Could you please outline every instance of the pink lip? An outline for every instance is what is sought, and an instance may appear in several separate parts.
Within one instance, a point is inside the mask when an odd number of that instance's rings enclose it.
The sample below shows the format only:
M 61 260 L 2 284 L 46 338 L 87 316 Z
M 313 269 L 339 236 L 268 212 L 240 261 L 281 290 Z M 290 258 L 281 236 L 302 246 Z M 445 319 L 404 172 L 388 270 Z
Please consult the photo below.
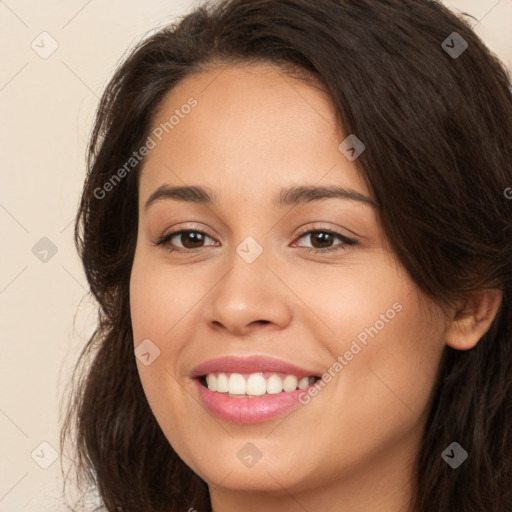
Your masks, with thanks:
M 290 375 L 294 375 L 300 378 L 306 376 L 321 376 L 317 371 L 300 368 L 294 365 L 277 359 L 261 356 L 255 356 L 244 358 L 227 356 L 207 361 L 195 367 L 191 373 L 192 378 L 203 376 L 209 373 L 216 373 L 220 372 L 229 373 L 235 373 L 278 372 Z
M 219 418 L 225 420 L 243 424 L 251 424 L 266 421 L 277 417 L 287 412 L 301 404 L 299 397 L 306 394 L 309 388 L 315 385 L 313 384 L 303 389 L 292 392 L 284 392 L 277 394 L 265 395 L 258 397 L 230 397 L 229 395 L 211 391 L 202 385 L 200 380 L 196 378 L 193 381 L 197 387 L 200 398 L 209 410 Z
M 276 394 L 268 394 L 257 397 L 230 397 L 229 395 L 211 391 L 201 383 L 201 377 L 210 373 L 240 373 L 244 374 L 260 372 L 271 372 L 294 375 L 299 378 L 307 376 L 320 376 L 317 371 L 300 368 L 292 364 L 276 359 L 260 356 L 254 356 L 249 358 L 229 357 L 223 357 L 204 362 L 192 370 L 191 376 L 197 388 L 199 396 L 208 409 L 219 418 L 237 423 L 248 424 L 261 422 L 275 418 L 300 405 L 299 397 L 306 394 L 310 386 L 293 392 L 284 392 Z

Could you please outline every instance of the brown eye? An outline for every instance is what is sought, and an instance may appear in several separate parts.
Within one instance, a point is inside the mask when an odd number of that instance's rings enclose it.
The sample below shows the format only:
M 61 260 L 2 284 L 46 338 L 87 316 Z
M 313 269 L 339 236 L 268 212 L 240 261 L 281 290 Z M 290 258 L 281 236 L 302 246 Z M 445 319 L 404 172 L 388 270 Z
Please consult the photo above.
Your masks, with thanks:
M 356 244 L 356 241 L 349 238 L 339 233 L 330 230 L 320 229 L 308 231 L 300 235 L 299 239 L 307 239 L 313 247 L 306 247 L 302 246 L 307 252 L 318 253 L 342 250 L 346 250 L 346 246 Z M 334 246 L 332 245 L 336 239 L 341 240 L 341 242 Z
M 309 235 L 310 241 L 315 248 L 326 248 L 331 246 L 335 238 L 335 237 L 332 233 L 322 232 L 311 232 Z
M 163 246 L 171 251 L 176 250 L 178 251 L 183 250 L 188 250 L 201 249 L 205 246 L 202 245 L 206 238 L 212 239 L 209 235 L 202 231 L 198 230 L 181 230 L 170 233 L 158 241 L 155 245 Z
M 175 235 L 181 243 L 183 247 L 189 249 L 199 248 L 204 241 L 206 235 L 202 233 L 193 231 L 183 231 Z

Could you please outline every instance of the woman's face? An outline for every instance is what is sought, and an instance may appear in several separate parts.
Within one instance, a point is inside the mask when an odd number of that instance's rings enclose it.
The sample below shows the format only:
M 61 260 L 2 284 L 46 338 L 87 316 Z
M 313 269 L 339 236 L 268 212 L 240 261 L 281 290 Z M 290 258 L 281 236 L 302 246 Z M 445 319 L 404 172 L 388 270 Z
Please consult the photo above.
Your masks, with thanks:
M 140 178 L 138 239 L 131 278 L 131 314 L 139 374 L 152 411 L 175 452 L 220 495 L 237 490 L 274 491 L 298 496 L 346 483 L 403 480 L 409 473 L 420 441 L 427 407 L 444 343 L 445 322 L 438 309 L 426 302 L 385 242 L 371 198 L 355 160 L 349 160 L 338 146 L 349 134 L 340 135 L 331 103 L 321 91 L 261 64 L 201 72 L 188 78 L 169 94 L 152 127 L 150 147 Z M 201 193 L 170 193 L 164 187 L 202 187 L 212 199 L 208 202 Z M 265 395 L 248 397 L 208 390 L 198 376 L 208 375 L 210 385 L 237 394 Z M 315 194 L 286 192 L 298 187 L 323 188 Z M 225 356 L 236 360 L 207 367 L 199 365 Z M 349 193 L 324 194 L 332 186 Z M 307 377 L 325 377 L 314 386 Z M 168 234 L 187 229 L 157 245 Z

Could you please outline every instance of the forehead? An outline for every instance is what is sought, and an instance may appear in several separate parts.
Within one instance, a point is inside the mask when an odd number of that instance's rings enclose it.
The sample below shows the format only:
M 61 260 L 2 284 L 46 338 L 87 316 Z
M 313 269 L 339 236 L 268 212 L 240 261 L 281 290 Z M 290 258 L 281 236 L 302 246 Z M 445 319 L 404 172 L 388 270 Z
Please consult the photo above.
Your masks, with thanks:
M 234 186 L 256 192 L 280 184 L 315 183 L 323 179 L 366 191 L 366 187 L 355 164 L 347 160 L 337 148 L 344 136 L 338 124 L 336 112 L 328 95 L 316 85 L 293 78 L 271 65 L 249 64 L 211 69 L 190 75 L 167 94 L 153 120 L 152 131 L 160 129 L 161 138 L 145 159 L 141 177 L 141 193 L 146 193 L 163 183 L 191 184 L 204 183 L 214 188 Z

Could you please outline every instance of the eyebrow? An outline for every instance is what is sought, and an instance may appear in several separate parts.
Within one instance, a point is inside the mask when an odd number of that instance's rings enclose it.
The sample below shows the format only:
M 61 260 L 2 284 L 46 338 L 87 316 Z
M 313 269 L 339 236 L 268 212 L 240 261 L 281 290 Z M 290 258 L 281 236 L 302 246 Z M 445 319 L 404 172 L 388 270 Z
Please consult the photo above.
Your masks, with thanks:
M 338 186 L 294 186 L 282 190 L 274 200 L 272 204 L 277 208 L 307 203 L 323 199 L 336 198 L 356 201 L 370 206 L 375 208 L 376 206 L 373 200 L 357 191 L 349 188 Z M 218 200 L 218 196 L 206 187 L 198 186 L 176 186 L 160 185 L 151 195 L 146 202 L 145 209 L 158 200 L 169 199 L 207 205 L 214 205 Z

